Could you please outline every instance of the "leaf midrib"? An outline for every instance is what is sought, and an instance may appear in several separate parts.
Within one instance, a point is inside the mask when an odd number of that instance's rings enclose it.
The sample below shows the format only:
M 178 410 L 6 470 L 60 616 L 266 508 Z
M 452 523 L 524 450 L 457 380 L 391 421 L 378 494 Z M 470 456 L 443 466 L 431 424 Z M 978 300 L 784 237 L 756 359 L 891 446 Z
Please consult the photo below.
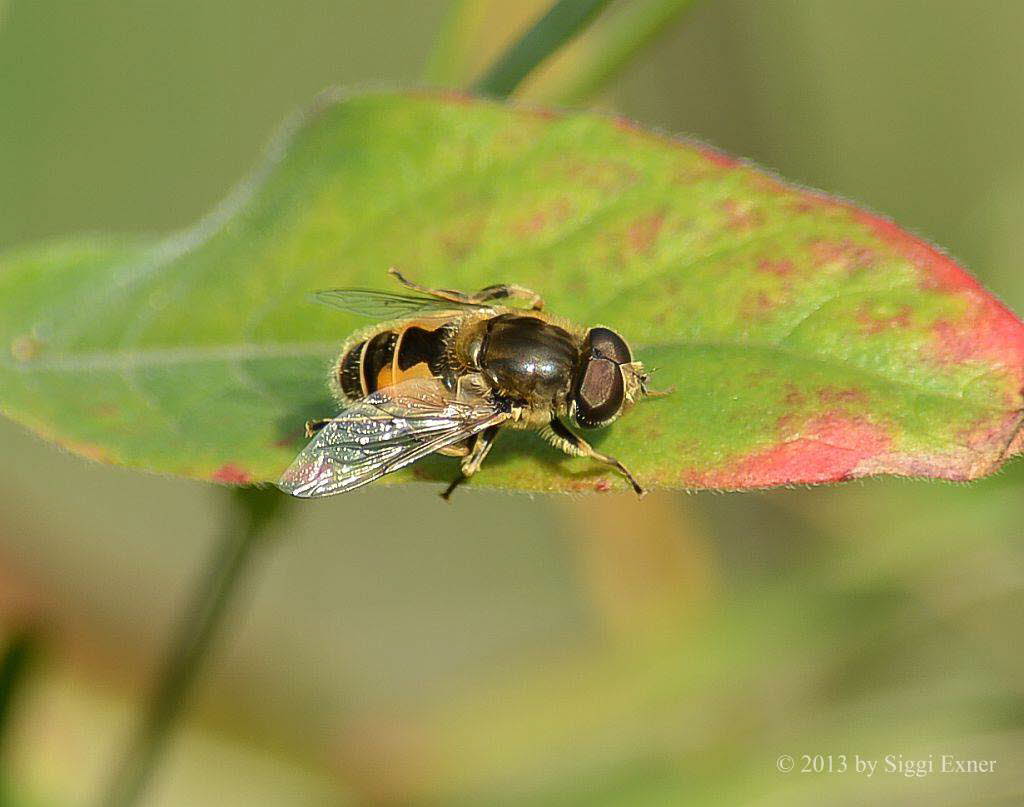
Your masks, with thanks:
M 67 372 L 71 373 L 101 371 L 115 372 L 195 363 L 252 361 L 329 356 L 340 348 L 341 341 L 334 340 L 318 342 L 273 342 L 224 344 L 211 346 L 197 345 L 139 350 L 86 352 L 15 364 L 9 357 L 4 357 L 3 365 L 18 373 Z M 680 340 L 638 344 L 639 351 L 678 348 L 697 350 L 758 351 L 782 356 L 795 361 L 835 369 L 838 365 L 845 371 L 923 396 L 962 404 L 967 403 L 987 411 L 1007 411 L 1005 407 L 994 405 L 988 400 L 930 390 L 839 360 L 829 360 L 800 353 L 779 345 L 724 342 L 694 342 Z

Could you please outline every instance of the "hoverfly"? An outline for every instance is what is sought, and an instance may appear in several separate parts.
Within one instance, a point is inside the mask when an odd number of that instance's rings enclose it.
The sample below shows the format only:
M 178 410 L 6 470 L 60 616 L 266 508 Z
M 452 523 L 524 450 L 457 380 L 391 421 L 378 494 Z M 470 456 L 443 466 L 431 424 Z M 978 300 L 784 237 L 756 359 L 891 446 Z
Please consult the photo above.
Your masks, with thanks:
M 354 334 L 343 346 L 330 374 L 330 389 L 343 408 L 336 417 L 306 422 L 306 435 L 313 438 L 277 483 L 283 491 L 302 498 L 320 497 L 353 490 L 436 452 L 461 458 L 461 471 L 442 494 L 446 500 L 456 487 L 478 471 L 501 428 L 534 429 L 552 445 L 570 455 L 588 457 L 612 467 L 625 476 L 638 495 L 645 492 L 622 462 L 593 448 L 561 421 L 567 416 L 585 430 L 609 425 L 642 397 L 668 394 L 648 391 L 648 376 L 621 336 L 606 327 L 583 328 L 543 312 L 543 301 L 537 293 L 516 285 L 496 284 L 473 294 L 419 286 L 392 268 L 389 273 L 413 294 L 400 294 L 358 289 L 336 289 L 316 293 L 317 300 L 346 311 L 389 320 Z M 508 307 L 495 301 L 513 298 L 529 301 L 529 309 Z

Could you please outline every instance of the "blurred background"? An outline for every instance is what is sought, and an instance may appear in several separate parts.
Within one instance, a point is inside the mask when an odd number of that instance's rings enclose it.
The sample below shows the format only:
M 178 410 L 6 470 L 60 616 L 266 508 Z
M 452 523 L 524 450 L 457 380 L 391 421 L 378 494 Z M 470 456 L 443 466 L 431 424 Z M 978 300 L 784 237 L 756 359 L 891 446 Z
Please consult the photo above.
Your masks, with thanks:
M 347 498 L 293 507 L 274 529 L 145 802 L 154 805 L 313 805 L 1024 804 L 1024 462 L 972 486 L 882 479 L 834 487 L 747 494 L 654 494 L 641 504 L 619 494 L 570 499 L 469 490 L 448 508 L 429 486 L 363 490 Z M 542 1 L 350 0 L 0 1 L 0 247 L 81 231 L 166 232 L 186 225 L 211 207 L 253 163 L 278 122 L 330 84 L 466 82 L 545 7 Z M 691 134 L 798 181 L 861 202 L 946 247 L 1019 313 L 1024 311 L 1024 159 L 1024 6 L 1013 3 L 964 4 L 953 0 L 706 0 L 682 16 L 590 104 L 671 132 Z M 63 453 L 8 422 L 0 422 L 0 631 L 8 646 L 29 635 L 27 671 L 0 734 L 0 800 L 15 805 L 80 805 L 95 799 L 124 743 L 193 579 L 205 565 L 222 519 L 226 494 L 214 486 L 106 468 Z M 779 755 L 857 755 L 997 759 L 992 775 L 780 774 Z M 586 37 L 522 90 L 525 98 L 549 99 L 589 45 Z

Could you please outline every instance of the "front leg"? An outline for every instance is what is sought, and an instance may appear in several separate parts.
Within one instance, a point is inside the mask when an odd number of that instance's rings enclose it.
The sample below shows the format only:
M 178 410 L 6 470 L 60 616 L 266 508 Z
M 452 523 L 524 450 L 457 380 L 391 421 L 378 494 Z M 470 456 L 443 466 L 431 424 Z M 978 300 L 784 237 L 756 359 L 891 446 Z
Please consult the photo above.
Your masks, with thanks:
M 579 456 L 588 457 L 615 468 L 625 476 L 639 497 L 645 496 L 646 492 L 623 464 L 615 458 L 597 451 L 584 440 L 575 434 L 557 418 L 553 418 L 548 425 L 541 430 L 541 434 L 553 445 L 571 456 Z

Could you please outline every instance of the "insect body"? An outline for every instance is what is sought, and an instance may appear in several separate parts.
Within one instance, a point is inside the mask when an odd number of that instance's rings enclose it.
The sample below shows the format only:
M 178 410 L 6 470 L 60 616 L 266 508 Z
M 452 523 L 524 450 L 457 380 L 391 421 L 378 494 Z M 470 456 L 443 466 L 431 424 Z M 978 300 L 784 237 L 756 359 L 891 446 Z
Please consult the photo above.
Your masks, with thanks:
M 553 445 L 571 455 L 589 457 L 618 469 L 641 496 L 645 491 L 617 459 L 598 452 L 561 421 L 568 416 L 584 429 L 608 425 L 643 396 L 665 394 L 648 392 L 644 370 L 620 335 L 604 327 L 585 329 L 542 312 L 543 300 L 531 290 L 511 285 L 490 286 L 474 294 L 420 287 L 392 269 L 391 274 L 416 294 L 397 294 L 345 288 L 317 293 L 319 300 L 342 309 L 390 320 L 354 335 L 346 342 L 331 370 L 330 388 L 344 409 L 337 417 L 307 423 L 307 436 L 315 436 L 277 483 L 281 489 L 298 497 L 319 497 L 352 490 L 436 452 L 461 457 L 461 472 L 442 494 L 444 498 L 481 467 L 501 427 L 536 430 Z M 530 310 L 505 306 L 495 302 L 507 298 L 528 299 Z

